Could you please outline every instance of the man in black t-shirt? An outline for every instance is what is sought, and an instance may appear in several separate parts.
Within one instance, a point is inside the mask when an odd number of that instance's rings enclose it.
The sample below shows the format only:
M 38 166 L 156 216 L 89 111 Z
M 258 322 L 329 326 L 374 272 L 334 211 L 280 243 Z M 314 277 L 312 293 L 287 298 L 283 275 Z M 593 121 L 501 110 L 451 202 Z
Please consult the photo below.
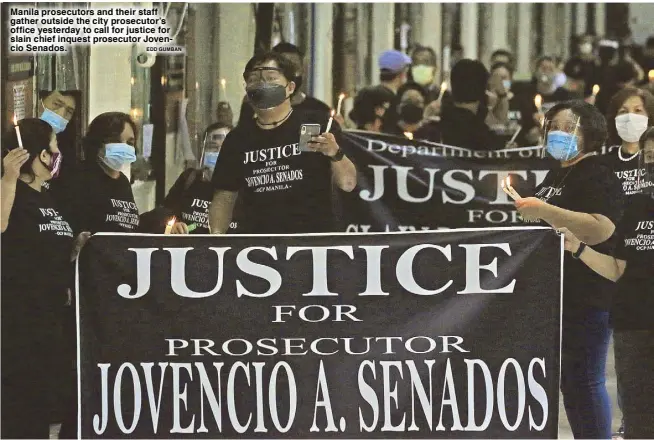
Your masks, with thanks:
M 290 101 L 296 86 L 293 80 L 295 72 L 293 64 L 278 53 L 270 52 L 253 57 L 246 66 L 244 74 L 248 99 L 254 108 L 257 116 L 254 124 L 239 124 L 225 139 L 214 172 L 212 182 L 215 190 L 209 213 L 211 233 L 222 234 L 229 228 L 237 195 L 243 198 L 243 211 L 238 230 L 243 233 L 266 234 L 329 232 L 334 230 L 331 198 L 333 181 L 342 191 L 352 191 L 356 185 L 356 167 L 344 154 L 337 143 L 339 132 L 337 124 L 332 125 L 333 134 L 325 129 L 328 125 L 328 114 L 305 111 L 292 107 Z M 305 152 L 300 149 L 300 132 L 303 124 L 319 124 L 322 135 L 311 137 Z
M 290 43 L 282 42 L 275 46 L 272 51 L 278 53 L 288 60 L 293 66 L 294 74 L 291 79 L 295 84 L 295 90 L 291 98 L 291 105 L 297 110 L 303 112 L 307 111 L 324 112 L 329 117 L 331 110 L 329 106 L 323 102 L 313 97 L 307 95 L 300 90 L 303 83 L 304 73 L 304 56 L 298 47 Z M 241 124 L 247 121 L 251 121 L 255 117 L 255 113 L 246 96 L 245 95 L 241 110 L 238 123 Z
M 493 132 L 485 122 L 488 111 L 486 90 L 489 77 L 488 71 L 480 61 L 465 59 L 458 62 L 452 70 L 451 75 L 452 103 L 443 106 L 441 120 L 442 139 L 445 144 L 476 150 L 491 150 L 504 148 L 505 144 L 504 140 Z

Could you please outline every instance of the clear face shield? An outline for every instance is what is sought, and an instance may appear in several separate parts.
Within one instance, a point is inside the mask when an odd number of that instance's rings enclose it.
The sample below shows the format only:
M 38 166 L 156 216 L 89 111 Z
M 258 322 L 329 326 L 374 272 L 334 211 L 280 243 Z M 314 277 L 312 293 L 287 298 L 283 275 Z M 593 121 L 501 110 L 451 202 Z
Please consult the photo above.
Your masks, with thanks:
M 200 160 L 201 167 L 209 177 L 212 175 L 217 162 L 222 145 L 226 137 L 229 132 L 229 128 L 226 127 L 213 130 L 205 134 Z
M 578 145 L 578 135 L 580 131 L 580 118 L 570 112 L 559 112 L 553 119 L 544 121 L 543 130 L 543 143 L 541 151 L 541 157 L 551 157 L 561 162 L 565 162 L 573 159 L 578 156 L 581 152 Z
M 647 194 L 654 198 L 654 139 L 648 139 L 645 143 L 641 152 L 640 151 L 639 159 L 638 180 L 637 187 L 643 194 Z

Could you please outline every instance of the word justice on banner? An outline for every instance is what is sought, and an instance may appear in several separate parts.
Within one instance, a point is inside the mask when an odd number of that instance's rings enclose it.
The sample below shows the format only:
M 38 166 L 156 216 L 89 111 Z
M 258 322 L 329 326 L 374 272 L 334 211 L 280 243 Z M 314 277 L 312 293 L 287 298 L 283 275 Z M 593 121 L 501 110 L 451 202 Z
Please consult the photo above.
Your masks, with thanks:
M 561 309 L 562 239 L 550 229 L 532 227 L 402 233 L 278 236 L 173 236 L 99 234 L 92 237 L 78 259 L 79 437 L 88 438 L 552 438 L 557 436 Z
M 559 166 L 556 161 L 540 158 L 540 147 L 487 151 L 477 151 L 383 134 L 360 131 L 345 131 L 341 141 L 343 150 L 356 164 L 359 171 L 358 189 L 348 194 L 341 194 L 336 201 L 339 206 L 341 228 L 347 232 L 378 232 L 424 230 L 444 228 L 472 228 L 524 225 L 512 201 L 501 188 L 500 182 L 510 175 L 519 194 L 532 195 L 535 187 L 543 181 L 548 171 Z

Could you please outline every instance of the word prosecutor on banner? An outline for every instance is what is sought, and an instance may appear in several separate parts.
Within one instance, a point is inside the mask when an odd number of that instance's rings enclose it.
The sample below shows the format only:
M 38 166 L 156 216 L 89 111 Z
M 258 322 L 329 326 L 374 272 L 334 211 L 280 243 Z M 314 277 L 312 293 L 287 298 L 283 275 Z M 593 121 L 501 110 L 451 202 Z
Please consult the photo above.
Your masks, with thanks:
M 562 238 L 546 228 L 442 231 L 414 233 L 283 236 L 167 236 L 100 234 L 91 238 L 78 261 L 79 435 L 85 438 L 553 438 L 557 436 L 562 260 Z

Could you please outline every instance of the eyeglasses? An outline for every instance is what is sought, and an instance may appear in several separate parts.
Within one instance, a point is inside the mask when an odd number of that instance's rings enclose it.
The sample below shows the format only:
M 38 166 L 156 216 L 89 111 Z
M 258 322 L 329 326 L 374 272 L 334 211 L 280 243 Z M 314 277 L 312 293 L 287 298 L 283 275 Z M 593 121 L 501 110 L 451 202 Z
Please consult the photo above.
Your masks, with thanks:
M 261 82 L 270 83 L 276 83 L 284 81 L 285 77 L 281 70 L 277 68 L 267 67 L 262 67 L 260 68 L 256 68 L 244 74 L 244 77 L 246 85 L 247 86 L 253 85 Z

